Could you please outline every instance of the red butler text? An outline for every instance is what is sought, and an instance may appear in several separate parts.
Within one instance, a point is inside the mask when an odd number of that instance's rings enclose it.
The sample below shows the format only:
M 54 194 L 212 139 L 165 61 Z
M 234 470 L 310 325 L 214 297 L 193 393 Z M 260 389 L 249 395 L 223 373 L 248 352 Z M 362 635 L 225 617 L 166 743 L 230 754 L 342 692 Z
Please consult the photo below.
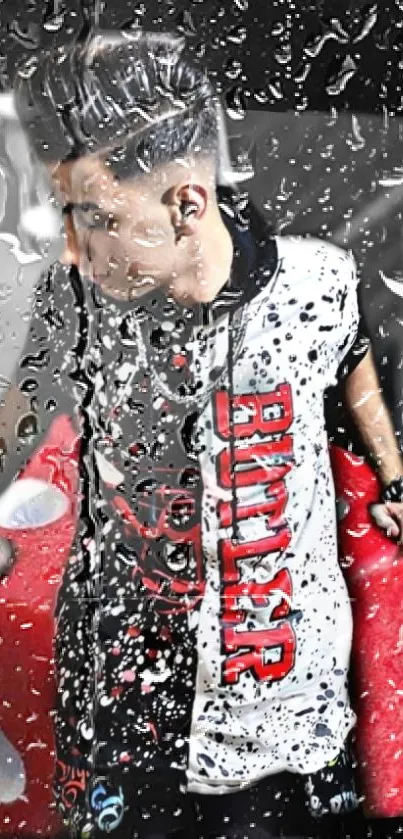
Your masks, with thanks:
M 230 528 L 237 524 L 241 529 L 243 520 L 264 517 L 267 525 L 267 535 L 253 541 L 235 540 L 231 537 L 220 540 L 218 546 L 221 576 L 221 590 L 222 604 L 221 615 L 223 660 L 222 679 L 224 684 L 236 684 L 243 672 L 250 671 L 257 681 L 283 679 L 294 666 L 296 643 L 294 630 L 289 619 L 292 582 L 288 568 L 281 569 L 269 582 L 259 583 L 242 578 L 242 561 L 284 551 L 290 543 L 291 533 L 285 515 L 288 497 L 284 479 L 293 466 L 293 437 L 288 433 L 293 421 L 291 389 L 288 384 L 281 384 L 276 390 L 262 394 L 244 394 L 231 397 L 226 390 L 215 393 L 214 410 L 215 431 L 225 444 L 217 458 L 217 480 L 220 487 L 238 489 L 259 484 L 266 498 L 257 504 L 245 506 L 237 504 L 235 510 L 230 502 L 219 502 L 218 514 L 221 527 Z M 266 628 L 251 631 L 245 627 L 246 611 L 240 607 L 241 598 L 247 597 L 255 609 L 270 607 L 270 598 L 279 591 L 283 593 L 282 601 L 271 611 Z M 230 436 L 232 432 L 236 441 L 232 452 L 230 446 Z

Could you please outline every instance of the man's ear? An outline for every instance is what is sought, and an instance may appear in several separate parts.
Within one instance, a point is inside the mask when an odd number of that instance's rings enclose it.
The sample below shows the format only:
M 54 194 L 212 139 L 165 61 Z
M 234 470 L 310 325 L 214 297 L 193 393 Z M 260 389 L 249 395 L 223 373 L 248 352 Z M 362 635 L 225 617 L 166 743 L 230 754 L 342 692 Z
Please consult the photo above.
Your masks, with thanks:
M 206 188 L 201 185 L 188 183 L 179 185 L 174 188 L 170 197 L 171 217 L 172 224 L 178 238 L 185 236 L 191 236 L 196 232 L 198 223 L 203 216 L 206 210 L 208 201 L 208 193 Z

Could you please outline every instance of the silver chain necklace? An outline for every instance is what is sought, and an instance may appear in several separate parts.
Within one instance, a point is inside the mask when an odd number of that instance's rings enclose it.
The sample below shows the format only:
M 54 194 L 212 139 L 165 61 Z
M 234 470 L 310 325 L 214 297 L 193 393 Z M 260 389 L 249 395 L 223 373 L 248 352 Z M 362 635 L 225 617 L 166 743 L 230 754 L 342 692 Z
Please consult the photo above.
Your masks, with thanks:
M 135 317 L 134 326 L 140 366 L 150 371 L 150 377 L 153 388 L 168 400 L 185 406 L 206 405 L 212 394 L 222 383 L 227 374 L 229 358 L 227 353 L 226 360 L 220 374 L 213 380 L 208 382 L 207 388 L 199 389 L 196 395 L 182 395 L 172 390 L 147 355 L 147 351 L 140 323 Z M 227 315 L 227 336 L 230 328 L 235 328 L 235 336 L 233 357 L 230 362 L 235 364 L 240 354 L 245 336 L 247 320 L 244 306 L 241 311 L 237 311 L 232 320 Z M 204 356 L 208 363 L 204 365 L 206 374 L 210 369 L 207 348 L 201 348 L 198 357 L 199 362 Z M 209 335 L 203 334 L 199 338 L 196 333 L 195 339 L 201 346 Z M 199 335 L 203 332 L 199 328 Z

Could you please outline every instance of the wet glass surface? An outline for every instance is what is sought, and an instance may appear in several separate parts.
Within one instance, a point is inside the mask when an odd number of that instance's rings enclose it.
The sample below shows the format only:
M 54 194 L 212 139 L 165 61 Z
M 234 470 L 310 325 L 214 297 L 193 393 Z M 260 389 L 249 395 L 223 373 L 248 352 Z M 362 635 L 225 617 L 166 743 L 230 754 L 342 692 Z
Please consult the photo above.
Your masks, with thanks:
M 136 837 L 151 818 L 158 836 L 180 824 L 185 835 L 240 837 L 227 825 L 230 811 L 247 839 L 275 836 L 279 823 L 287 835 L 399 836 L 403 806 L 401 562 L 397 545 L 373 525 L 367 505 L 380 499 L 375 473 L 336 393 L 328 403 L 327 427 L 332 439 L 342 566 L 352 601 L 355 631 L 350 689 L 358 719 L 354 749 L 365 810 L 328 822 L 327 811 L 349 810 L 352 799 L 345 756 L 328 767 L 336 724 L 329 710 L 346 672 L 329 653 L 318 679 L 321 646 L 307 654 L 303 678 L 316 668 L 316 690 L 310 693 L 298 670 L 310 594 L 330 644 L 348 622 L 334 616 L 344 605 L 344 584 L 335 571 L 315 590 L 312 558 L 298 546 L 315 502 L 299 500 L 314 478 L 293 485 L 293 475 L 327 448 L 319 433 L 323 387 L 335 383 L 342 342 L 355 323 L 341 329 L 350 305 L 333 308 L 336 279 L 324 295 L 308 286 L 322 244 L 293 258 L 289 236 L 312 236 L 352 254 L 358 267 L 360 307 L 398 444 L 402 433 L 401 327 L 403 323 L 402 222 L 403 188 L 401 92 L 403 5 L 367 3 L 225 3 L 73 3 L 54 2 L 4 3 L 0 9 L 0 311 L 1 466 L 0 535 L 12 537 L 15 554 L 2 553 L 0 589 L 0 835 L 59 837 L 77 816 L 78 836 Z M 165 216 L 151 214 L 152 194 L 128 192 L 125 175 L 116 186 L 101 169 L 71 164 L 70 195 L 35 160 L 9 94 L 15 71 L 27 79 L 40 72 L 39 52 L 73 41 L 86 25 L 135 31 L 140 26 L 184 35 L 195 62 L 207 68 L 220 97 L 228 138 L 228 152 L 221 158 L 219 212 L 240 252 L 235 285 L 225 289 L 218 306 L 161 291 L 158 279 L 169 271 Z M 232 808 L 184 804 L 174 773 L 171 785 L 161 784 L 161 766 L 189 772 L 197 794 L 206 778 L 226 791 L 242 775 L 243 786 L 256 783 L 258 764 L 266 778 L 287 767 L 307 777 L 306 786 L 282 778 L 242 794 Z M 81 274 L 57 263 L 63 244 L 62 205 L 76 203 L 69 215 L 81 247 Z M 279 235 L 277 259 L 268 248 L 252 277 L 246 218 L 248 193 L 256 210 L 253 237 Z M 158 143 L 136 147 L 137 175 L 150 177 Z M 5 489 L 32 449 L 38 421 L 44 430 L 40 447 L 10 492 Z M 283 720 L 285 697 L 299 691 L 305 695 L 292 723 Z M 336 334 L 322 370 L 317 314 L 321 326 Z M 321 536 L 323 557 L 332 552 L 331 497 L 322 504 L 330 523 Z M 244 703 L 263 708 L 265 701 L 272 709 L 258 724 L 242 712 Z M 61 75 L 50 97 L 55 104 L 72 100 Z M 126 160 L 122 141 L 111 157 L 112 171 L 123 172 Z M 322 775 L 308 753 L 311 740 L 326 765 Z M 280 296 L 301 270 L 306 286 Z M 301 824 L 291 815 L 293 806 L 307 814 L 304 794 L 312 811 Z M 15 382 L 24 401 L 18 406 L 6 393 Z M 55 134 L 42 123 L 41 143 L 55 142 Z M 74 414 L 80 426 L 81 448 L 68 417 Z M 347 271 L 335 256 L 329 274 Z M 271 756 L 265 764 L 258 751 L 262 741 Z M 231 213 L 235 214 L 242 241 L 235 236 Z M 339 726 L 352 724 L 344 707 Z M 295 329 L 290 309 L 301 307 Z M 267 277 L 276 279 L 266 299 Z M 314 705 L 311 728 L 303 726 Z M 273 823 L 264 809 L 273 802 Z M 313 406 L 306 422 L 305 403 Z

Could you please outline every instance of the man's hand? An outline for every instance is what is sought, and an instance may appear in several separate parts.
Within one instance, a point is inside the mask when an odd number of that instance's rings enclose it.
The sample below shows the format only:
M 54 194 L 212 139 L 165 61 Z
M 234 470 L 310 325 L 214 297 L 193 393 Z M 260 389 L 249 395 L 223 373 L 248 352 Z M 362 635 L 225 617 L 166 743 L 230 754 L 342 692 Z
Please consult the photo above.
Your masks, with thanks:
M 377 526 L 383 530 L 385 530 L 388 537 L 397 538 L 399 544 L 403 544 L 403 502 L 384 502 L 386 503 L 375 504 L 371 505 L 369 509 L 372 517 Z

